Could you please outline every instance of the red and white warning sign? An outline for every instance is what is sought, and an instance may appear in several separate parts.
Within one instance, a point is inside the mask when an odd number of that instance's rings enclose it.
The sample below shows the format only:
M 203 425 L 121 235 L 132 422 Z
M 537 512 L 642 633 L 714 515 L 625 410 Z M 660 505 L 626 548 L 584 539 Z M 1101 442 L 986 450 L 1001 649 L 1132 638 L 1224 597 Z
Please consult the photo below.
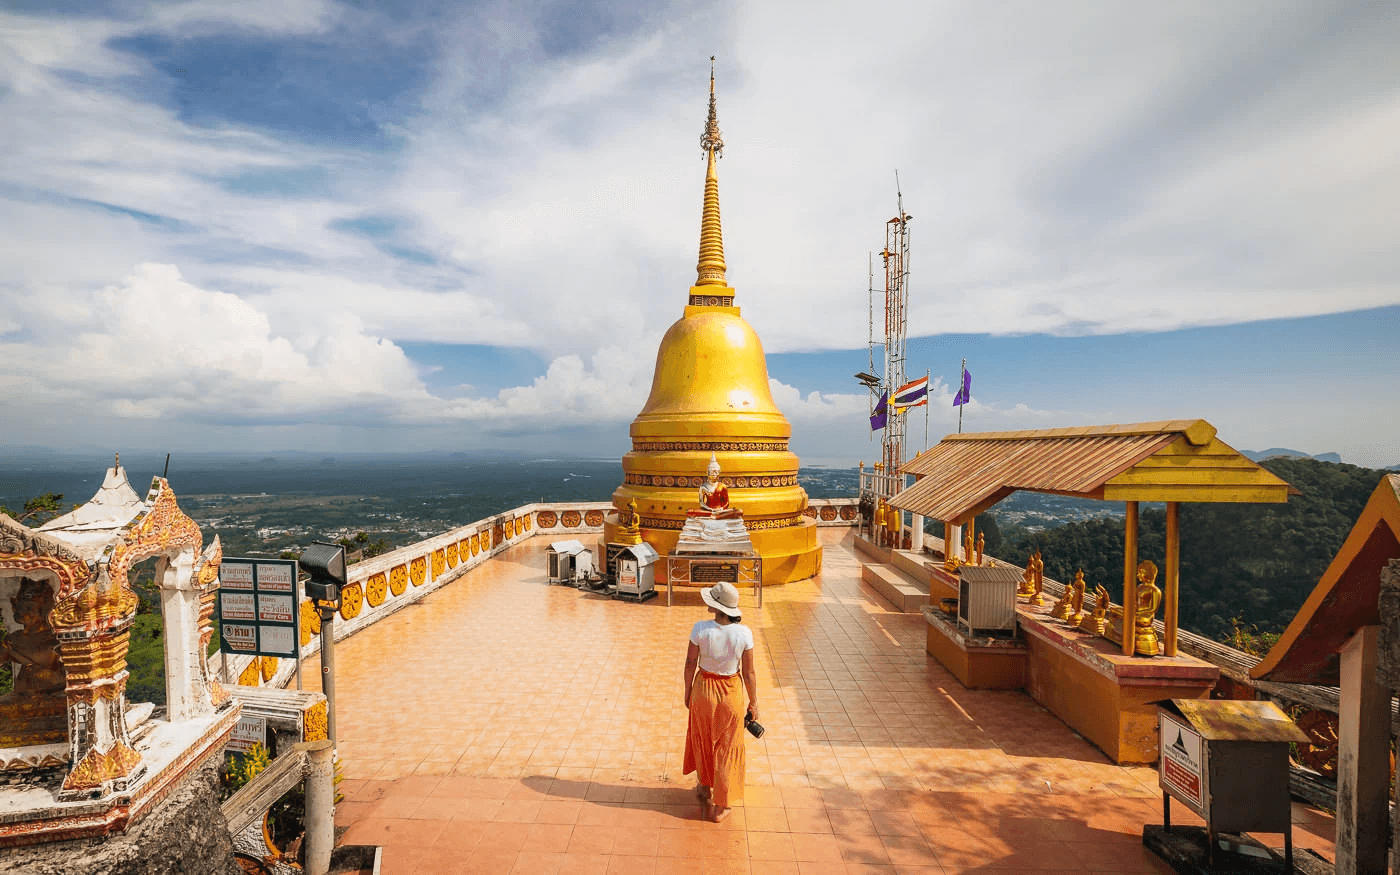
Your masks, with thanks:
M 1160 751 L 1160 780 L 1164 788 L 1199 811 L 1203 806 L 1204 764 L 1202 754 L 1202 737 L 1193 729 L 1163 714 L 1161 720 L 1159 737 Z

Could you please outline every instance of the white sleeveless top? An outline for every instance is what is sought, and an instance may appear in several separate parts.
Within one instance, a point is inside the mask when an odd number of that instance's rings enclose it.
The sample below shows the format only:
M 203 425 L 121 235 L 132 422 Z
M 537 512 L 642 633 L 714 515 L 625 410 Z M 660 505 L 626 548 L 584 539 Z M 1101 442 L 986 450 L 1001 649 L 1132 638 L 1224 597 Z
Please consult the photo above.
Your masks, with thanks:
M 699 667 L 706 672 L 719 675 L 733 675 L 738 673 L 743 653 L 755 647 L 752 632 L 748 627 L 740 623 L 721 625 L 712 619 L 694 623 L 689 640 L 699 648 Z

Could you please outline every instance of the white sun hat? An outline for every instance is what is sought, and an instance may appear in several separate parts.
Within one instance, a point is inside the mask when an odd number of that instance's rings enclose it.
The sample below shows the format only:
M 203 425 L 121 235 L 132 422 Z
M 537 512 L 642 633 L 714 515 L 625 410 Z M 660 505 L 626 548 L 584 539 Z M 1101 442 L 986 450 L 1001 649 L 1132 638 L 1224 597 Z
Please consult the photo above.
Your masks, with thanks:
M 701 591 L 701 595 L 704 602 L 711 607 L 722 612 L 731 617 L 738 617 L 742 615 L 739 606 L 739 593 L 735 586 L 727 582 L 720 582 L 709 588 Z

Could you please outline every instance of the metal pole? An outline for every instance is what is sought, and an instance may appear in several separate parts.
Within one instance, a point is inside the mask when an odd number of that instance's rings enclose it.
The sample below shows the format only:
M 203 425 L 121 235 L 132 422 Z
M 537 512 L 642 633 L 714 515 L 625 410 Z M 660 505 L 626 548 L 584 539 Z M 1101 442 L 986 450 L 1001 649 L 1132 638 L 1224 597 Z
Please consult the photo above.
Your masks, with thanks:
M 329 739 L 299 744 L 308 753 L 309 767 L 305 782 L 304 814 L 305 844 L 305 875 L 325 875 L 329 872 L 334 841 L 334 745 Z
M 334 743 L 336 739 L 336 730 L 334 680 L 334 610 L 329 608 L 318 608 L 321 614 L 322 624 L 321 635 L 322 639 L 321 648 L 322 687 L 327 699 L 328 725 L 328 737 Z
M 966 361 L 963 357 L 960 369 L 960 375 L 959 388 L 958 392 L 961 393 L 962 387 L 965 383 L 965 365 Z M 958 406 L 959 410 L 958 433 L 962 433 L 962 424 L 963 410 L 966 404 L 969 399 L 964 399 L 964 403 Z

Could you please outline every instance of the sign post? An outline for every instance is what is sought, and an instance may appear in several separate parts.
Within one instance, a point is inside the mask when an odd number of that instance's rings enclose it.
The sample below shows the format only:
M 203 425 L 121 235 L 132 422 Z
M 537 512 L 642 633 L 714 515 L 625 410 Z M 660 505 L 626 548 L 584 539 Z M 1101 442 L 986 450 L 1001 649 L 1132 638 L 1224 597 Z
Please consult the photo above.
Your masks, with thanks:
M 221 564 L 218 610 L 221 639 L 220 649 L 224 654 L 266 656 L 296 659 L 300 668 L 299 619 L 297 591 L 298 563 L 294 560 L 251 558 L 225 558 Z

